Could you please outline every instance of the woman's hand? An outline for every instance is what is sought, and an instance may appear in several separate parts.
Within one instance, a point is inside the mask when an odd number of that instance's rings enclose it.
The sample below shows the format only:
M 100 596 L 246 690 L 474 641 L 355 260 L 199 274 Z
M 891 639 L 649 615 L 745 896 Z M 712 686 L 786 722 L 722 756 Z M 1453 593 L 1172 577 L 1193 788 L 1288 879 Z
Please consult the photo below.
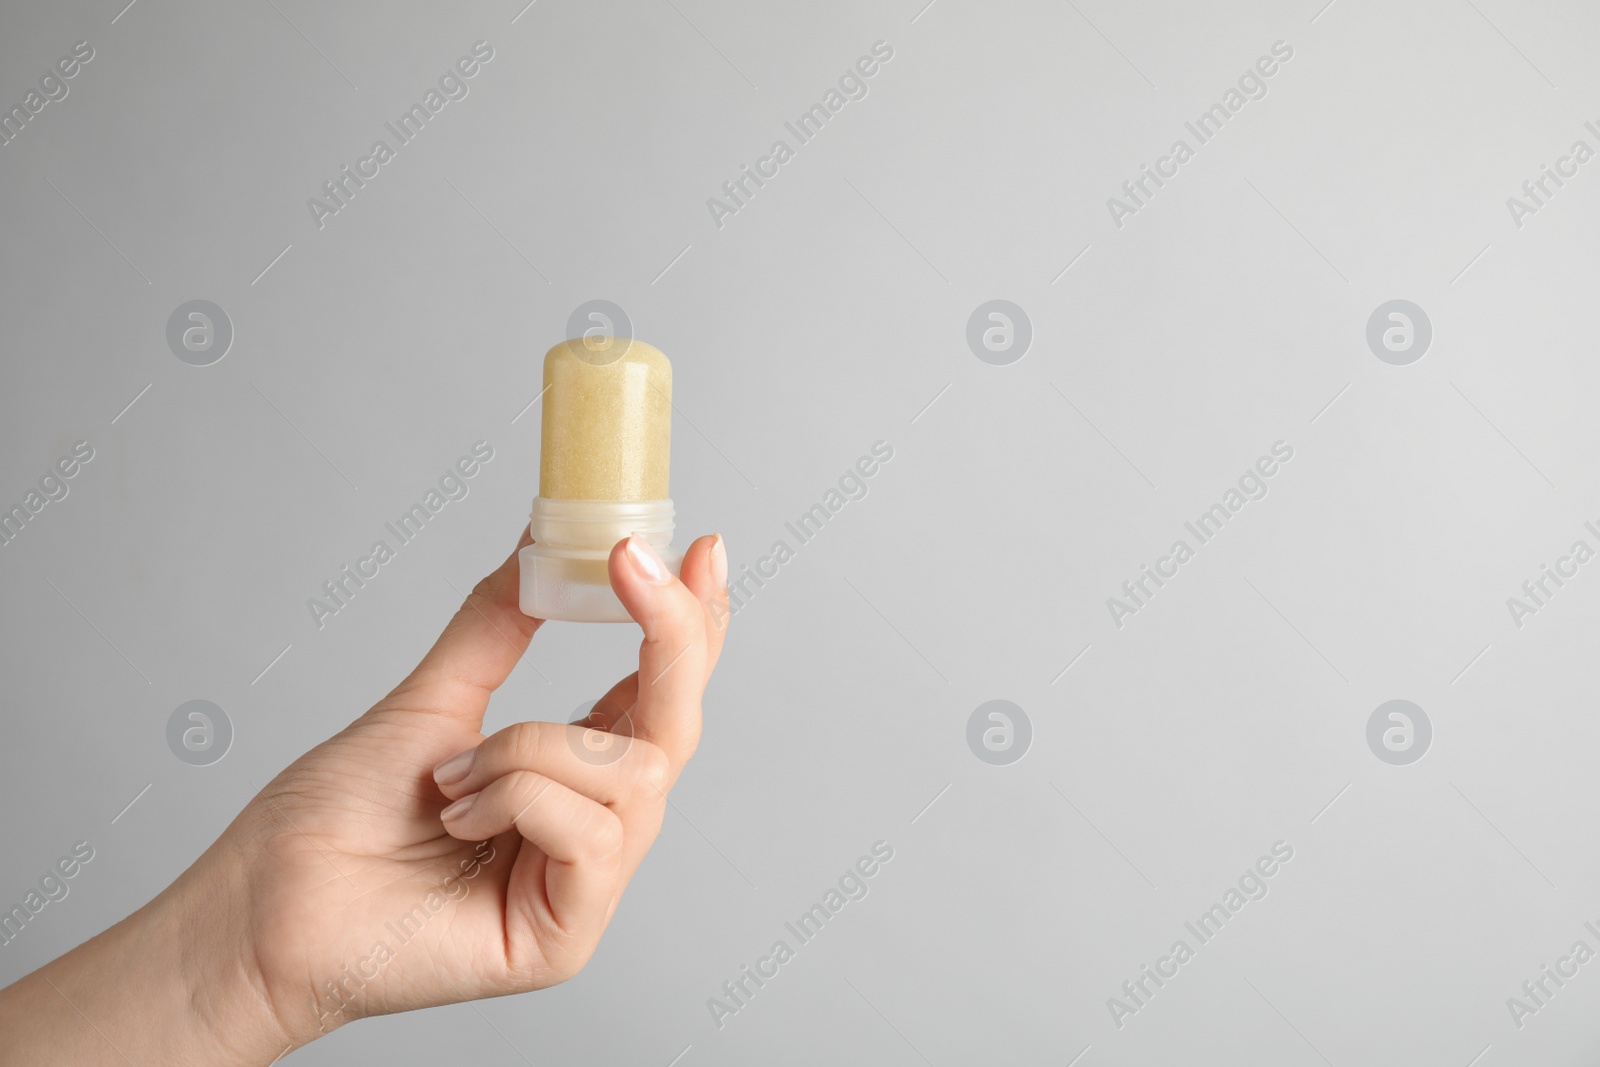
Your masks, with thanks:
M 510 675 L 540 623 L 519 612 L 517 554 L 480 583 L 412 674 L 361 718 L 290 765 L 261 791 L 197 863 L 150 905 L 114 928 L 0 994 L 0 1031 L 17 1024 L 35 1032 L 41 1013 L 60 1012 L 85 1035 L 70 1056 L 29 1062 L 119 1063 L 163 1050 L 166 1062 L 263 1063 L 354 1018 L 542 988 L 570 978 L 588 961 L 628 881 L 660 829 L 668 792 L 699 741 L 701 697 L 722 645 L 726 621 L 726 557 L 720 538 L 704 537 L 688 548 L 678 580 L 641 538 L 621 542 L 608 561 L 613 588 L 644 631 L 638 671 L 614 685 L 581 725 L 524 721 L 485 738 L 480 730 L 491 693 Z M 188 978 L 182 993 L 146 994 L 185 1008 L 199 1033 L 183 1045 L 140 1030 L 137 987 L 176 967 Z M 164 1013 L 145 1004 L 146 1029 L 158 1030 Z M 58 1030 L 48 1048 L 66 1053 Z

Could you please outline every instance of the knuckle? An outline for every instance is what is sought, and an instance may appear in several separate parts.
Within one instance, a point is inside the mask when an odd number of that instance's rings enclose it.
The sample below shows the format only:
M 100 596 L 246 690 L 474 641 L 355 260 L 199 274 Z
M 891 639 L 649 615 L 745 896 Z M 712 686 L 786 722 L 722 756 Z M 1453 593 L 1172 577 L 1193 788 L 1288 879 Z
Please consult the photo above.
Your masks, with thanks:
M 621 819 L 614 813 L 602 806 L 596 806 L 596 814 L 587 836 L 587 851 L 592 860 L 608 860 L 620 854 L 624 841 L 624 829 Z
M 535 772 L 527 770 L 518 770 L 510 773 L 502 780 L 506 782 L 508 798 L 512 806 L 518 822 L 551 786 L 550 780 Z
M 686 588 L 677 590 L 675 595 L 669 598 L 662 613 L 663 628 L 665 632 L 662 636 L 674 635 L 688 637 L 704 632 L 707 620 L 706 613 L 702 608 L 700 602 Z
M 702 637 L 709 631 L 711 620 L 698 599 L 689 594 L 682 599 L 681 610 L 684 628 L 691 634 Z
M 506 728 L 505 734 L 508 738 L 508 754 L 518 767 L 529 768 L 540 766 L 547 751 L 548 741 L 545 730 L 541 729 L 544 724 L 536 722 L 521 722 Z
M 633 737 L 633 705 L 625 707 L 615 703 L 608 695 L 592 709 L 590 727 L 597 730 L 622 737 Z
M 638 746 L 638 755 L 637 762 L 639 791 L 648 799 L 664 799 L 670 773 L 670 762 L 665 752 L 659 747 L 653 744 L 640 742 Z
M 529 765 L 537 767 L 554 767 L 564 752 L 566 725 L 541 722 L 527 724 Z

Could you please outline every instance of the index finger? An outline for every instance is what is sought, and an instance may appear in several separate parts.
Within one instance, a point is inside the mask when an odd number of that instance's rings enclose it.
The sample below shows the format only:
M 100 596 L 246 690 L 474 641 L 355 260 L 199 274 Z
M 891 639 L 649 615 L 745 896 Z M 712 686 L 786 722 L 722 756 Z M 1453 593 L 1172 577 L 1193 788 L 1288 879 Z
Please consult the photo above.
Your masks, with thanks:
M 436 709 L 475 727 L 480 725 L 492 692 L 502 684 L 520 660 L 541 621 L 522 614 L 519 605 L 519 551 L 532 540 L 526 527 L 512 553 L 496 570 L 481 580 L 468 596 L 424 658 L 392 694 L 422 694 L 431 711 Z

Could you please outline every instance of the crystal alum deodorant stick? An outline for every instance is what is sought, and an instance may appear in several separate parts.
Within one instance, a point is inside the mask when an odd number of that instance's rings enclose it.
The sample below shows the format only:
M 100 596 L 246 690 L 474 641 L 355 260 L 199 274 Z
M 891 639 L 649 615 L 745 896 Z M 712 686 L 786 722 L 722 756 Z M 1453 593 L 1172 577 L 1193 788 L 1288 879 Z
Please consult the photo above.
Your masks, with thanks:
M 675 572 L 681 560 L 671 552 L 674 510 L 668 494 L 671 414 L 671 366 L 664 354 L 652 346 L 629 338 L 589 337 L 561 342 L 546 353 L 543 372 L 540 490 L 532 508 L 530 528 L 534 543 L 520 551 L 520 610 L 536 618 L 573 621 L 628 621 L 630 617 L 610 587 L 606 561 L 616 543 L 633 534 L 649 540 Z

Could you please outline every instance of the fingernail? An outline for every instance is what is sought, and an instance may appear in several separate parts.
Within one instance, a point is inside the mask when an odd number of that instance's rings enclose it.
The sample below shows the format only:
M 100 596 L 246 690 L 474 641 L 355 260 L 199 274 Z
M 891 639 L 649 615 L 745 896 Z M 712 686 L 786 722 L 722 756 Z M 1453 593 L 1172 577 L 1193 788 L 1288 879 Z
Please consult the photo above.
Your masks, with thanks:
M 460 781 L 467 776 L 474 762 L 477 750 L 473 748 L 461 752 L 438 765 L 432 773 L 437 785 L 448 786 Z
M 654 584 L 662 584 L 670 580 L 671 575 L 665 563 L 654 547 L 646 540 L 635 533 L 628 538 L 626 551 L 636 570 L 644 579 Z
M 447 821 L 464 816 L 473 806 L 479 795 L 475 793 L 461 798 L 449 805 L 441 811 L 441 819 Z
M 728 576 L 728 563 L 724 540 L 719 532 L 715 537 L 711 552 L 711 567 L 714 584 L 719 588 L 726 588 Z

